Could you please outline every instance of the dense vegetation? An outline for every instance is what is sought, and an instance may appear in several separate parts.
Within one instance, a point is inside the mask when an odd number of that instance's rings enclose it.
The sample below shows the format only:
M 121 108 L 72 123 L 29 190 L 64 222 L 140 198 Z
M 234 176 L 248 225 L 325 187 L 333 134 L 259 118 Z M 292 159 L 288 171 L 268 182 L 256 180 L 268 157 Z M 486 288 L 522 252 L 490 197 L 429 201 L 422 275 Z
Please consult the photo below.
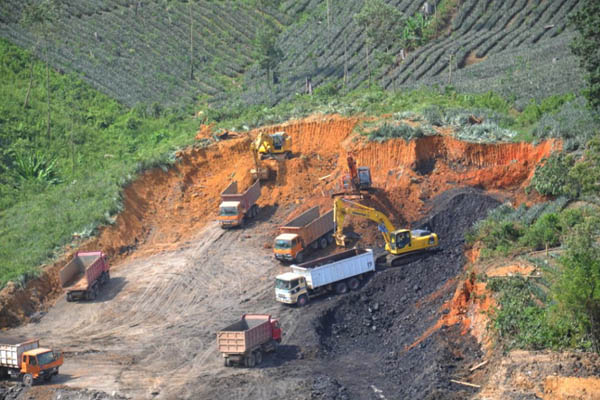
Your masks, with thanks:
M 542 279 L 534 282 L 520 278 L 508 278 L 494 279 L 490 284 L 490 288 L 498 293 L 499 308 L 493 315 L 494 325 L 506 349 L 515 347 L 539 349 L 549 347 L 556 348 L 570 347 L 585 348 L 593 347 L 595 351 L 600 352 L 600 247 L 597 239 L 600 235 L 600 190 L 598 175 L 600 168 L 600 136 L 590 141 L 582 159 L 576 161 L 572 156 L 557 155 L 548 160 L 537 172 L 532 182 L 532 188 L 544 194 L 563 194 L 555 200 L 529 207 L 522 206 L 517 209 L 504 205 L 496 209 L 484 220 L 475 225 L 467 239 L 472 243 L 479 242 L 483 247 L 481 251 L 482 258 L 513 256 L 545 249 L 545 255 L 530 260 L 537 264 L 542 271 Z M 570 199 L 585 200 L 586 206 L 566 207 Z

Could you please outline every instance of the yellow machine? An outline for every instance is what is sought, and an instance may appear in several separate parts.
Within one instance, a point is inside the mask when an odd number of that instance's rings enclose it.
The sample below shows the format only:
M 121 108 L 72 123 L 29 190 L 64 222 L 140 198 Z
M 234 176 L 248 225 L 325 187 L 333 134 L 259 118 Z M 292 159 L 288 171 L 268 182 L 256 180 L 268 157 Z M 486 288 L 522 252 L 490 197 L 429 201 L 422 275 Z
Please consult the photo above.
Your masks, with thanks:
M 259 154 L 261 159 L 270 158 L 280 158 L 277 156 L 282 156 L 285 158 L 290 158 L 292 153 L 292 138 L 285 132 L 278 132 L 271 134 L 260 132 L 254 142 L 253 145 L 256 150 Z
M 269 180 L 271 176 L 271 169 L 266 166 L 261 165 L 259 158 L 259 153 L 254 140 L 250 145 L 250 149 L 254 160 L 255 168 L 250 170 L 253 179 L 258 180 L 263 180 L 261 181 Z
M 378 228 L 382 235 L 385 241 L 385 249 L 389 254 L 396 255 L 403 255 L 409 253 L 420 251 L 435 247 L 439 244 L 437 234 L 424 230 L 420 230 L 396 229 L 386 215 L 374 209 L 338 196 L 334 202 L 334 220 L 335 230 L 334 237 L 338 246 L 345 246 L 346 237 L 343 233 L 343 224 L 346 215 L 353 215 L 370 219 L 378 224 Z

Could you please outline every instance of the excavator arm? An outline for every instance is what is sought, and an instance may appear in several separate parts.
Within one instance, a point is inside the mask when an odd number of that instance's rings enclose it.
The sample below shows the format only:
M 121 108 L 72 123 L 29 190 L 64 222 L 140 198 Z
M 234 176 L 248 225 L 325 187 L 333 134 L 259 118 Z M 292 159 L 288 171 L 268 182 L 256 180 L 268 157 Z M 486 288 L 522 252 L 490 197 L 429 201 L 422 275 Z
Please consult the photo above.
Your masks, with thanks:
M 377 223 L 379 231 L 381 232 L 388 248 L 390 247 L 391 237 L 391 233 L 395 231 L 394 226 L 386 215 L 374 209 L 338 196 L 334 202 L 334 224 L 335 230 L 334 237 L 338 246 L 345 246 L 345 235 L 343 235 L 343 227 L 345 216 L 349 214 L 369 219 Z

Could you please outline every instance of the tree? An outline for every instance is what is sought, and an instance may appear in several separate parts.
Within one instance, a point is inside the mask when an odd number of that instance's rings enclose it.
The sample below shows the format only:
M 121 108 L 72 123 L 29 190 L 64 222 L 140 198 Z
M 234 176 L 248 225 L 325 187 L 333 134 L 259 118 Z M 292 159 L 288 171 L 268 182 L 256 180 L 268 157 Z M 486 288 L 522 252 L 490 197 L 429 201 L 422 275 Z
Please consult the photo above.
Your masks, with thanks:
M 192 10 L 193 10 L 192 6 L 194 5 L 195 1 L 193 0 L 187 0 L 188 4 L 189 19 L 190 29 L 190 49 L 189 53 L 190 61 L 190 75 L 189 79 L 192 80 L 194 79 L 194 70 L 193 59 L 194 55 L 193 48 L 193 38 L 194 34 L 193 27 L 193 15 Z
M 560 241 L 561 227 L 558 214 L 554 213 L 547 213 L 538 218 L 532 226 L 527 231 L 522 240 L 524 243 L 537 249 L 545 248 L 547 255 L 549 246 L 559 245 Z
M 586 91 L 586 96 L 590 105 L 595 111 L 600 112 L 600 2 L 597 0 L 583 0 L 582 5 L 575 13 L 570 16 L 570 21 L 579 34 L 573 41 L 571 45 L 572 52 L 576 55 L 580 57 L 580 65 L 588 72 L 586 79 L 588 83 L 588 87 Z
M 37 44 L 43 39 L 45 44 L 44 48 L 46 68 L 46 89 L 47 111 L 47 137 L 51 138 L 51 119 L 50 100 L 49 69 L 49 46 L 51 39 L 52 28 L 58 19 L 58 14 L 59 6 L 58 0 L 29 0 L 24 6 L 21 18 L 21 24 L 32 29 L 36 38 L 36 44 L 34 44 L 34 51 Z M 30 76 L 30 83 L 24 105 L 26 107 L 29 96 L 33 74 L 33 69 L 31 69 Z
M 266 72 L 267 83 L 271 83 L 271 74 L 283 58 L 283 53 L 276 43 L 277 37 L 277 33 L 274 29 L 267 25 L 264 25 L 258 32 L 255 38 L 254 49 L 254 56 L 262 70 Z M 275 81 L 275 74 L 273 73 L 273 81 Z
M 557 276 L 552 291 L 561 310 L 586 329 L 591 338 L 595 351 L 600 353 L 600 245 L 597 240 L 600 232 L 600 216 L 590 216 L 582 223 L 574 227 L 571 235 L 567 241 L 567 249 L 565 253 L 560 259 L 561 268 L 556 272 Z
M 588 142 L 583 158 L 568 172 L 569 182 L 569 189 L 573 194 L 594 195 L 600 194 L 600 136 L 597 135 Z
M 364 31 L 365 39 L 365 54 L 367 66 L 369 73 L 369 78 L 371 78 L 371 71 L 369 57 L 371 49 L 377 46 L 382 46 L 387 53 L 398 36 L 404 23 L 404 15 L 394 7 L 386 3 L 382 0 L 366 0 L 360 12 L 354 15 L 354 22 Z

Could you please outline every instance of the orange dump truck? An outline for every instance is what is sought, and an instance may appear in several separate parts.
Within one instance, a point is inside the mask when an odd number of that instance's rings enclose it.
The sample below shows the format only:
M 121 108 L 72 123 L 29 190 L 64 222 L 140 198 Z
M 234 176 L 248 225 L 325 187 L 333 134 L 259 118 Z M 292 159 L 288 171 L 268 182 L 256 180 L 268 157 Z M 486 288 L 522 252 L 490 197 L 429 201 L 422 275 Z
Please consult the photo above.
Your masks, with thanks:
M 273 248 L 275 257 L 282 262 L 293 262 L 302 263 L 307 253 L 311 249 L 324 248 L 333 242 L 333 233 L 334 227 L 333 210 L 330 210 L 321 215 L 319 213 L 319 207 L 315 206 L 279 228 L 280 233 L 275 239 Z
M 221 203 L 219 207 L 219 215 L 218 220 L 222 228 L 227 228 L 237 226 L 243 226 L 246 220 L 255 217 L 258 213 L 259 209 L 256 202 L 260 196 L 261 188 L 259 180 L 258 180 L 243 193 L 238 193 L 237 182 L 232 182 L 221 194 Z
M 243 365 L 250 367 L 260 364 L 262 360 L 263 353 L 276 350 L 276 344 L 281 342 L 282 332 L 277 319 L 272 319 L 270 315 L 264 314 L 244 314 L 240 320 L 228 326 L 217 333 L 217 342 L 218 348 L 224 359 L 224 365 L 228 367 L 234 364 Z
M 97 297 L 100 287 L 110 279 L 109 265 L 103 252 L 98 251 L 96 252 L 78 252 L 72 260 L 64 267 L 60 270 L 59 275 L 61 284 L 67 291 L 67 301 L 71 301 L 80 299 L 93 300 Z
M 4 338 L 0 337 L 0 378 L 5 378 L 7 377 L 20 379 L 27 386 L 31 386 L 36 380 L 41 379 L 45 381 L 50 381 L 53 376 L 58 374 L 59 368 L 63 363 L 63 356 L 61 352 L 54 350 L 39 347 L 39 342 L 36 338 L 28 340 L 11 338 Z

